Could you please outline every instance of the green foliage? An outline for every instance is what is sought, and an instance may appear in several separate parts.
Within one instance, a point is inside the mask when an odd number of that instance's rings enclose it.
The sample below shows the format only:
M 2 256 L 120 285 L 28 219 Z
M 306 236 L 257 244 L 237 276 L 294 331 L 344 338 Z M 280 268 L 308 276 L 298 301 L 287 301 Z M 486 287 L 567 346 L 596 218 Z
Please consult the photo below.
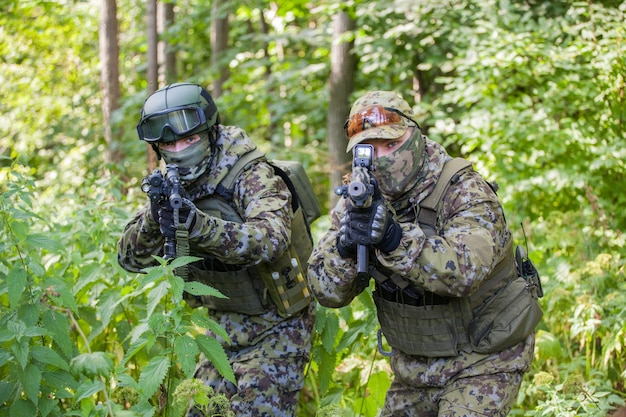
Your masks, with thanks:
M 522 223 L 544 284 L 544 317 L 539 329 L 533 370 L 526 376 L 514 415 L 601 415 L 625 398 L 624 299 L 624 206 L 625 143 L 626 5 L 623 1 L 496 1 L 454 0 L 319 2 L 290 1 L 274 5 L 263 2 L 228 2 L 230 22 L 229 48 L 217 62 L 227 63 L 230 74 L 218 103 L 225 122 L 242 126 L 272 158 L 294 158 L 303 162 L 326 209 L 329 189 L 326 117 L 333 15 L 341 8 L 356 20 L 354 53 L 358 59 L 354 97 L 369 89 L 393 89 L 420 100 L 415 108 L 426 133 L 454 153 L 471 159 L 481 173 L 500 184 L 500 195 L 516 238 L 520 241 Z M 145 3 L 132 0 L 117 0 L 120 33 L 122 102 L 113 119 L 125 160 L 118 166 L 106 165 L 100 108 L 97 18 L 89 1 L 7 1 L 0 6 L 0 168 L 0 415 L 148 415 L 159 412 L 159 398 L 166 399 L 170 416 L 192 403 L 221 414 L 223 400 L 189 377 L 201 352 L 218 364 L 225 377 L 232 377 L 214 338 L 196 336 L 200 328 L 222 335 L 218 326 L 199 311 L 188 311 L 181 299 L 182 291 L 201 292 L 212 289 L 182 283 L 165 264 L 144 275 L 128 274 L 117 266 L 115 243 L 133 208 L 143 199 L 138 184 L 145 171 L 145 147 L 133 131 L 146 90 Z M 339 311 L 319 308 L 313 356 L 301 400 L 301 415 L 374 416 L 391 378 L 386 359 L 377 354 L 376 319 L 368 292 Z M 214 15 L 209 1 L 176 0 L 176 22 L 163 36 L 177 53 L 178 78 L 202 83 L 210 88 L 219 71 L 212 63 L 208 28 Z M 314 226 L 319 235 L 329 226 L 325 217 Z
M 387 360 L 378 353 L 377 346 L 378 340 L 376 336 L 378 324 L 375 307 L 371 295 L 371 291 L 367 290 L 358 296 L 350 305 L 337 310 L 318 306 L 315 327 L 315 336 L 312 354 L 313 359 L 308 377 L 307 388 L 311 390 L 310 399 L 305 392 L 300 401 L 301 409 L 307 409 L 302 415 L 312 415 L 318 410 L 316 415 L 353 416 L 375 416 L 384 400 L 384 395 L 391 382 L 391 373 Z
M 172 394 L 181 381 L 191 379 L 200 353 L 210 359 L 226 379 L 234 382 L 234 376 L 223 348 L 214 338 L 198 333 L 198 329 L 208 329 L 227 341 L 229 335 L 201 311 L 189 309 L 182 299 L 184 290 L 196 295 L 216 294 L 216 290 L 206 286 L 186 283 L 172 271 L 198 258 L 182 257 L 170 263 L 160 259 L 161 265 L 138 275 L 125 273 L 117 264 L 115 241 L 127 215 L 106 197 L 112 194 L 109 189 L 94 187 L 101 195 L 92 195 L 92 202 L 64 202 L 75 207 L 72 218 L 57 221 L 59 214 L 54 207 L 38 205 L 35 183 L 22 166 L 16 165 L 1 173 L 8 180 L 0 196 L 0 215 L 2 222 L 0 233 L 0 324 L 0 373 L 3 382 L 0 387 L 1 416 L 90 415 L 94 416 L 115 415 L 151 416 L 176 408 Z
M 523 409 L 535 411 L 523 414 L 530 416 L 566 415 L 577 416 L 604 416 L 608 411 L 624 403 L 625 356 L 626 332 L 625 309 L 626 295 L 626 263 L 621 256 L 603 253 L 574 271 L 571 265 L 559 264 L 554 272 L 555 280 L 546 282 L 549 298 L 543 298 L 545 316 L 537 336 L 535 358 L 532 374 L 524 384 L 520 398 L 520 404 Z

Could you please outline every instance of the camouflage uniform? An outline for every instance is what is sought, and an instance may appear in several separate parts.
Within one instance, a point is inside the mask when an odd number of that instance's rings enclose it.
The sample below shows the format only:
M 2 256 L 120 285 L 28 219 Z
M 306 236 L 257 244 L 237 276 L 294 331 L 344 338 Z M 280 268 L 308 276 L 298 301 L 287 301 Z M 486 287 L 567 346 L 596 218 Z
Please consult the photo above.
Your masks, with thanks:
M 270 302 L 266 311 L 258 315 L 208 310 L 209 316 L 224 327 L 231 340 L 231 344 L 223 343 L 237 379 L 237 387 L 223 379 L 208 360 L 202 359 L 194 375 L 230 398 L 232 411 L 238 416 L 294 416 L 298 392 L 303 387 L 304 369 L 309 359 L 314 312 L 314 305 L 289 318 L 282 318 Z M 260 162 L 243 172 L 237 180 L 232 202 L 245 223 L 230 222 L 208 215 L 198 217 L 198 221 L 189 232 L 189 254 L 219 261 L 225 264 L 249 267 L 264 262 L 273 262 L 281 256 L 289 244 L 292 212 L 290 206 L 291 196 L 284 181 L 276 175 L 269 164 Z M 152 255 L 163 255 L 163 242 L 158 223 L 151 217 L 149 205 L 145 206 L 126 227 L 118 245 L 118 259 L 121 266 L 130 271 L 139 272 L 146 267 L 156 265 Z M 244 131 L 236 127 L 220 125 L 217 141 L 217 156 L 212 158 L 205 173 L 191 184 L 186 184 L 185 189 L 197 205 L 205 197 L 212 194 L 238 158 L 256 147 Z M 189 416 L 199 416 L 199 411 L 191 410 Z
M 394 219 L 402 228 L 402 236 L 398 247 L 387 254 L 375 248 L 371 252 L 370 261 L 398 274 L 419 288 L 443 297 L 467 297 L 479 288 L 493 269 L 507 253 L 506 249 L 512 238 L 506 223 L 501 205 L 492 189 L 477 172 L 464 172 L 459 180 L 451 185 L 442 203 L 437 234 L 428 237 L 416 221 L 417 205 L 432 192 L 447 160 L 451 159 L 442 146 L 421 135 L 423 155 L 408 154 L 403 162 L 406 172 L 424 158 L 422 167 L 410 181 L 402 194 L 394 196 L 384 195 Z M 506 416 L 515 401 L 523 375 L 530 367 L 534 346 L 534 337 L 531 333 L 524 341 L 501 352 L 489 354 L 460 350 L 457 356 L 437 357 L 436 351 L 430 357 L 410 355 L 394 348 L 390 363 L 395 377 L 385 399 L 382 416 Z M 356 263 L 354 259 L 340 256 L 338 246 L 340 223 L 346 209 L 348 199 L 341 199 L 331 214 L 331 227 L 318 243 L 310 257 L 308 275 L 312 291 L 323 306 L 339 308 L 348 304 L 364 289 L 356 278 Z M 397 181 L 406 181 L 408 177 L 400 175 Z

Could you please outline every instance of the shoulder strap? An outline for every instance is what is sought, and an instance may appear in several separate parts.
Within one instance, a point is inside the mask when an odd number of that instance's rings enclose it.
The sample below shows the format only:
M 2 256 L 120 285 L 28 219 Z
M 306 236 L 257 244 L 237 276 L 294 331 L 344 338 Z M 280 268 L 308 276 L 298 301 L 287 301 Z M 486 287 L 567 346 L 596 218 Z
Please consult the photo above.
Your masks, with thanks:
M 297 192 L 296 188 L 288 173 L 278 166 L 270 162 L 270 163 L 274 169 L 275 173 L 281 177 L 286 184 L 291 193 L 292 199 L 292 211 L 295 213 L 297 209 L 301 206 L 299 202 L 299 196 Z M 308 222 L 307 227 L 308 229 Z
M 216 188 L 215 192 L 227 200 L 231 200 L 234 192 L 234 184 L 240 173 L 244 171 L 257 161 L 265 160 L 265 154 L 257 148 L 240 157 L 226 175 L 220 182 Z
M 458 180 L 461 173 L 472 168 L 471 162 L 462 158 L 458 157 L 446 162 L 439 178 L 432 193 L 419 204 L 420 208 L 418 219 L 418 223 L 429 225 L 433 228 L 435 228 L 437 221 L 438 210 L 440 202 L 450 185 Z

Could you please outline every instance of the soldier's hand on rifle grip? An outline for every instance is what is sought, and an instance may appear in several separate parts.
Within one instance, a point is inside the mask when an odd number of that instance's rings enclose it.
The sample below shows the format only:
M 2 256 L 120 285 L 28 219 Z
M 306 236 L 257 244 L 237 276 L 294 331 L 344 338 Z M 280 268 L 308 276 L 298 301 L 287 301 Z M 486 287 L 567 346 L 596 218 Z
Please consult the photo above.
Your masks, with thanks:
M 391 214 L 385 206 L 382 198 L 374 200 L 370 206 L 366 208 L 357 208 L 353 206 L 351 202 L 347 202 L 347 209 L 343 217 L 340 221 L 340 227 L 337 245 L 339 253 L 342 257 L 355 257 L 357 245 L 377 248 L 386 253 L 393 251 L 399 245 L 402 234 L 401 228 L 393 219 Z
M 373 198 L 371 206 L 372 210 L 371 224 L 369 230 L 372 245 L 383 252 L 388 253 L 396 249 L 400 242 L 402 235 L 402 229 L 394 220 L 392 215 L 386 207 L 385 202 L 377 183 L 376 179 L 372 176 L 370 180 L 373 187 Z
M 374 243 L 374 247 L 385 253 L 391 252 L 398 247 L 402 236 L 402 230 L 399 224 L 394 221 L 390 212 L 386 208 L 383 203 L 377 207 L 372 224 L 372 235 L 374 236 L 374 240 L 378 240 L 378 242 Z
M 165 238 L 175 238 L 176 234 L 176 224 L 174 220 L 174 209 L 168 204 L 159 210 L 159 222 L 161 233 Z M 188 205 L 183 205 L 178 210 L 178 224 L 186 224 L 189 220 L 188 230 L 192 230 L 196 222 L 196 214 L 195 209 L 192 215 L 192 210 Z
M 151 200 L 149 200 L 149 209 L 151 218 L 155 223 L 159 223 L 159 213 L 160 207 L 159 203 L 157 203 Z

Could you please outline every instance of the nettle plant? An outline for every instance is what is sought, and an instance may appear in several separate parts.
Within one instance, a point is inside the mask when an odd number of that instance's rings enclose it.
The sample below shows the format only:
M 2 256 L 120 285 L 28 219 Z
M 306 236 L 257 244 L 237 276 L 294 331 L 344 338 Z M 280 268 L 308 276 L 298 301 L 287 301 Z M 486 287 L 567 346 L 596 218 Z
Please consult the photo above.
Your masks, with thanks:
M 208 415 L 228 415 L 228 402 L 192 377 L 199 356 L 203 354 L 213 362 L 225 378 L 234 381 L 234 376 L 225 354 L 217 339 L 204 334 L 205 328 L 227 341 L 229 335 L 201 309 L 191 310 L 183 300 L 183 291 L 198 295 L 220 295 L 215 289 L 199 283 L 188 283 L 174 274 L 174 270 L 196 259 L 192 257 L 182 257 L 170 263 L 158 258 L 160 265 L 149 269 L 145 274 L 129 274 L 117 265 L 116 241 L 127 215 L 99 183 L 91 185 L 90 202 L 73 203 L 71 198 L 55 206 L 41 204 L 34 181 L 23 168 L 16 167 L 2 173 L 7 180 L 0 190 L 0 366 L 0 416 L 182 416 L 190 404 L 204 409 Z

